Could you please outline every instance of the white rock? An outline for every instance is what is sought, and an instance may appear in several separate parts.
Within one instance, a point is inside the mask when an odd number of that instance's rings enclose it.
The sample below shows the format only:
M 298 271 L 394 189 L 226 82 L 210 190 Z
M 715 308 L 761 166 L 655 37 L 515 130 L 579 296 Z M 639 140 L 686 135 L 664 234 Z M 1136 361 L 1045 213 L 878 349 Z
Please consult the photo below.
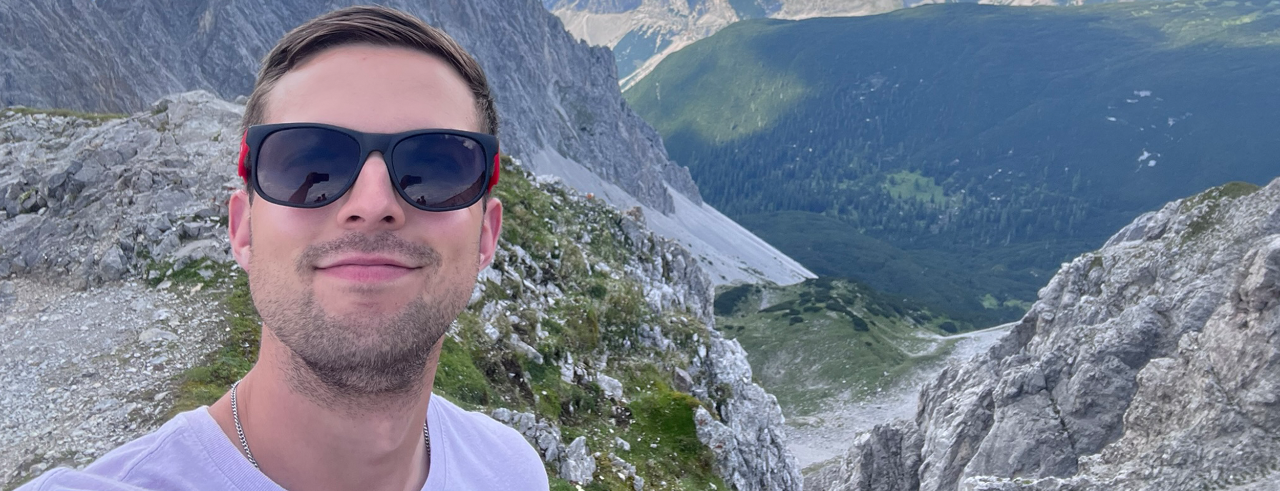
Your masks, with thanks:
M 588 484 L 592 482 L 596 466 L 595 460 L 587 447 L 585 436 L 578 436 L 567 448 L 559 469 L 559 476 L 563 479 L 578 484 Z
M 142 332 L 139 336 L 139 341 L 143 343 L 148 343 L 156 341 L 165 341 L 174 342 L 179 340 L 178 336 L 171 332 L 155 328 L 151 328 Z
M 544 358 L 536 349 L 522 341 L 517 334 L 513 333 L 508 336 L 507 343 L 515 351 L 524 355 L 528 358 L 536 363 L 541 364 L 544 362 Z
M 613 378 L 603 374 L 596 375 L 596 382 L 601 388 L 606 396 L 618 402 L 624 402 L 624 391 L 621 382 Z
M 485 334 L 490 340 L 492 343 L 496 343 L 500 339 L 501 335 L 500 331 L 494 326 L 490 323 L 486 322 L 484 325 L 483 330 Z

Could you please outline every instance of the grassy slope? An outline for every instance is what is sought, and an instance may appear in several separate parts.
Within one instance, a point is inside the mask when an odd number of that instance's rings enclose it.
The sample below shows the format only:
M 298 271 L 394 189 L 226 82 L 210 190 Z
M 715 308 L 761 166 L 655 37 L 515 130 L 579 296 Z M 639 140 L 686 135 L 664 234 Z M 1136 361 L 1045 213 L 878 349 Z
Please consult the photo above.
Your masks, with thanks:
M 1060 262 L 1093 247 L 1139 212 L 1233 179 L 1261 183 L 1274 177 L 1280 142 L 1268 133 L 1280 123 L 1280 65 L 1270 62 L 1280 55 L 1280 7 L 1253 2 L 1182 1 L 1059 8 L 1007 8 L 973 5 L 926 6 L 878 16 L 798 21 L 757 20 L 738 23 L 673 55 L 625 95 L 634 108 L 660 131 L 674 160 L 689 167 L 707 200 L 776 244 L 789 255 L 821 257 L 805 265 L 828 264 L 839 275 L 857 277 L 879 289 L 913 296 L 981 322 L 1009 319 L 1018 313 L 984 311 L 981 298 L 1029 300 Z M 893 276 L 868 274 L 847 258 L 865 252 L 821 247 L 827 236 L 848 237 L 863 233 L 904 251 L 892 261 L 944 267 L 942 283 L 972 275 L 975 285 L 941 294 L 895 288 Z M 834 218 L 798 238 L 786 212 L 812 213 Z
M 589 265 L 604 264 L 618 271 L 635 253 L 623 246 L 617 212 L 597 202 L 574 200 L 562 192 L 533 185 L 525 172 L 506 167 L 496 193 L 504 204 L 503 249 L 520 246 L 546 269 L 542 272 L 566 294 L 549 313 L 520 308 L 521 283 L 490 284 L 485 297 L 460 315 L 442 353 L 434 390 L 463 407 L 483 411 L 498 407 L 532 412 L 559 425 L 566 443 L 584 435 L 597 458 L 597 480 L 583 489 L 596 490 L 631 490 L 632 482 L 620 480 L 607 455 L 611 451 L 638 468 L 636 473 L 652 484 L 665 482 L 673 489 L 728 489 L 713 471 L 713 455 L 697 439 L 692 417 L 699 400 L 671 388 L 669 366 L 685 366 L 696 346 L 695 334 L 705 339 L 705 327 L 686 312 L 653 312 L 644 301 L 637 283 L 624 277 L 616 278 Z M 208 356 L 206 364 L 190 369 L 179 384 L 173 414 L 213 402 L 250 368 L 256 356 L 260 322 L 252 305 L 245 275 L 235 273 L 232 266 L 199 263 L 151 280 L 154 286 L 168 279 L 175 288 L 190 288 L 192 284 L 206 282 L 226 289 L 227 335 L 222 348 Z M 485 336 L 479 313 L 487 303 L 514 301 L 516 322 L 499 319 L 495 326 L 525 338 L 539 328 L 548 335 L 533 344 L 546 359 L 543 365 L 503 347 L 494 347 Z M 578 359 L 609 352 L 609 367 L 605 373 L 621 380 L 628 403 L 616 407 L 594 382 L 565 383 L 555 363 L 566 351 Z M 658 326 L 680 349 L 671 353 L 638 348 L 636 330 L 641 323 Z M 575 486 L 556 477 L 558 469 L 549 468 L 553 489 L 573 490 Z M 219 270 L 212 280 L 205 280 L 195 273 L 198 268 Z M 632 443 L 630 452 L 613 448 L 615 436 Z M 500 271 L 521 267 L 513 261 L 495 262 L 493 267 Z M 590 235 L 588 243 L 562 239 Z M 167 264 L 155 264 L 151 270 L 167 271 Z M 517 271 L 523 277 L 532 272 Z
M 846 394 L 857 401 L 888 387 L 911 368 L 942 355 L 952 345 L 936 336 L 957 329 L 953 321 L 904 302 L 878 294 L 854 282 L 821 278 L 786 287 L 764 287 L 745 285 L 722 290 L 716 300 L 717 326 L 726 337 L 737 339 L 747 351 L 755 376 L 768 391 L 776 396 L 788 416 L 807 415 L 820 410 L 835 397 Z

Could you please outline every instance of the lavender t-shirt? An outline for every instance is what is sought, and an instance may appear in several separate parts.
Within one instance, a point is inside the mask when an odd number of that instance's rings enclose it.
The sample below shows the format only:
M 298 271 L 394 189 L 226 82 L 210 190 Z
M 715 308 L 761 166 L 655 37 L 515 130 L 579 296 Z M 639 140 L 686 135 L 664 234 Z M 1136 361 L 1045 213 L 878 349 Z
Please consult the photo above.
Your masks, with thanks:
M 111 451 L 82 470 L 57 468 L 20 487 L 18 491 L 81 490 L 133 491 L 140 490 L 278 490 L 282 488 L 252 466 L 209 414 L 206 406 L 178 415 L 154 432 Z M 428 410 L 431 444 L 430 471 L 423 490 L 548 490 L 548 477 L 539 455 L 519 433 L 481 413 L 465 411 L 440 396 L 433 395 Z

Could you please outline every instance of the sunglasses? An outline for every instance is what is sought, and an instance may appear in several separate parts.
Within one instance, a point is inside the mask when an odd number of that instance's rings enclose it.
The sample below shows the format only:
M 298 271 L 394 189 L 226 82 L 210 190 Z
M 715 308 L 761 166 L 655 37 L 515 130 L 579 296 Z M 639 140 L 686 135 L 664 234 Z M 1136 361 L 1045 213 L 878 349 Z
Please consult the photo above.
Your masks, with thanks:
M 381 152 L 394 188 L 404 200 L 416 208 L 427 211 L 450 211 L 468 207 L 486 195 L 498 181 L 498 140 L 494 135 L 447 129 L 424 129 L 392 134 L 366 133 L 336 126 L 316 123 L 282 123 L 250 126 L 243 137 L 238 172 L 261 197 L 274 204 L 300 208 L 318 208 L 333 203 L 351 188 L 371 152 Z

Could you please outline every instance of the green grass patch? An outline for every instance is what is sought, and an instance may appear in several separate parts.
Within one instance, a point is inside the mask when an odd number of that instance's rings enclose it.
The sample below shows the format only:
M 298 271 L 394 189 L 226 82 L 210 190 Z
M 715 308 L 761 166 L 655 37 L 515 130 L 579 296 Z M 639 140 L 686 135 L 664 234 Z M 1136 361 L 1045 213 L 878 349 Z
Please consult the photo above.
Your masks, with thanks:
M 1222 204 L 1226 201 L 1246 196 L 1255 192 L 1262 187 L 1250 183 L 1240 182 L 1232 182 L 1211 188 L 1186 200 L 1180 207 L 1184 213 L 1189 212 L 1203 205 L 1207 207 L 1200 214 L 1187 225 L 1186 231 L 1181 237 L 1184 244 L 1204 234 L 1217 225 Z
M 939 207 L 945 204 L 947 197 L 942 187 L 936 183 L 932 177 L 927 177 L 913 171 L 902 171 L 886 175 L 883 186 L 894 200 L 913 200 L 920 203 Z
M 636 387 L 627 393 L 633 399 L 628 406 L 634 419 L 623 435 L 631 444 L 631 452 L 620 452 L 620 456 L 637 467 L 637 472 L 645 477 L 647 486 L 655 486 L 665 480 L 668 486 L 677 489 L 708 489 L 707 483 L 715 484 L 718 489 L 728 489 L 714 472 L 714 455 L 697 438 L 693 416 L 695 409 L 701 406 L 701 402 L 689 395 L 674 390 L 665 382 L 668 378 L 651 370 L 643 370 L 628 382 Z
M 438 392 L 456 403 L 473 406 L 485 406 L 491 404 L 494 399 L 489 383 L 482 372 L 476 367 L 469 352 L 458 342 L 446 336 L 442 349 L 434 381 L 433 392 Z
M 664 134 L 691 132 L 706 141 L 724 143 L 763 133 L 777 125 L 779 118 L 805 97 L 808 91 L 804 80 L 792 73 L 775 69 L 773 60 L 761 57 L 754 51 L 723 49 L 707 46 L 723 55 L 709 56 L 688 56 L 683 49 L 667 57 L 661 65 L 665 70 L 661 76 L 646 76 L 624 94 L 633 107 L 645 107 L 652 111 L 666 114 L 670 117 L 647 119 Z M 700 42 L 717 46 L 729 46 L 746 41 L 754 33 L 731 26 Z M 733 72 L 739 83 L 723 84 L 705 76 L 726 71 Z M 701 102 L 695 98 L 682 97 L 682 93 L 690 91 L 715 91 L 719 96 Z
M 546 218 L 560 209 L 549 194 L 540 191 L 526 178 L 510 178 L 518 173 L 510 157 L 504 156 L 501 160 L 503 178 L 500 185 L 495 187 L 494 195 L 503 203 L 503 221 L 502 238 L 511 243 L 519 245 L 527 251 L 551 251 L 558 248 L 553 222 Z
M 937 339 L 936 335 L 960 330 L 956 322 L 948 317 L 935 315 L 921 307 L 896 301 L 851 281 L 822 278 L 790 286 L 762 288 L 761 294 L 775 304 L 762 309 L 739 308 L 732 316 L 717 316 L 717 323 L 726 337 L 738 340 L 750 355 L 749 361 L 760 384 L 776 396 L 788 416 L 808 415 L 823 409 L 828 402 L 841 395 L 861 399 L 894 385 L 904 375 L 920 365 L 931 362 L 949 351 L 952 342 Z
M 178 413 L 216 402 L 229 388 L 231 384 L 243 377 L 250 370 L 257 359 L 260 344 L 261 322 L 250 295 L 247 275 L 239 274 L 233 280 L 223 304 L 225 311 L 226 336 L 220 347 L 208 356 L 203 364 L 188 369 L 180 378 L 179 386 L 175 394 L 175 401 L 166 418 L 170 418 Z

